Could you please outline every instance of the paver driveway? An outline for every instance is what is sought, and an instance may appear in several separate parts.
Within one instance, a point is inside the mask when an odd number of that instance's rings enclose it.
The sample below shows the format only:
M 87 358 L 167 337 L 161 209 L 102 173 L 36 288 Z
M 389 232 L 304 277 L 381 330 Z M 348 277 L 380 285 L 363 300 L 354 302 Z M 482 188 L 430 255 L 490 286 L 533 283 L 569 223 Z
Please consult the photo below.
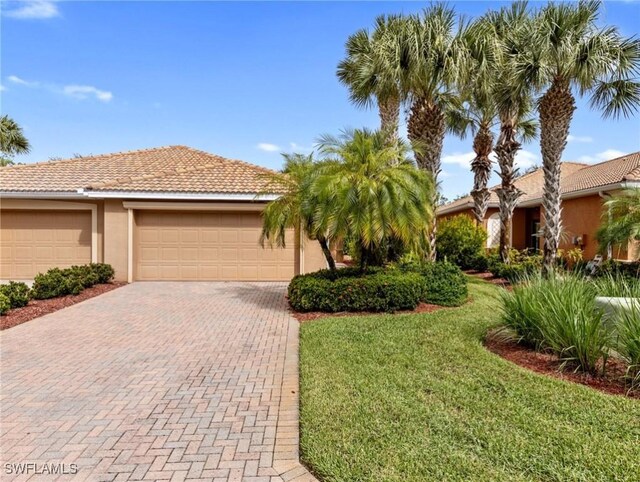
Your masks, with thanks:
M 18 463 L 34 463 L 41 473 L 63 462 L 68 472 L 77 464 L 77 474 L 62 477 L 71 480 L 315 480 L 298 462 L 297 363 L 297 322 L 287 313 L 283 283 L 135 283 L 0 333 L 1 367 L 1 479 Z M 30 481 L 52 478 L 33 474 L 34 466 L 30 467 Z

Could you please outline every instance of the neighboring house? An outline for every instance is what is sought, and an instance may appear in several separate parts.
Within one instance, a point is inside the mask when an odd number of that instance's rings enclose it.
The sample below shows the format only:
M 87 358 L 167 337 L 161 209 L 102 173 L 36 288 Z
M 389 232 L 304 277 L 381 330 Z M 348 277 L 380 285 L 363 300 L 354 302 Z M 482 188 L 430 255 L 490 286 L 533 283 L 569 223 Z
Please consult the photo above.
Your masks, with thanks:
M 105 262 L 114 266 L 117 280 L 289 280 L 294 274 L 318 270 L 326 265 L 321 251 L 316 241 L 303 240 L 291 230 L 285 248 L 261 248 L 258 243 L 262 225 L 261 212 L 268 201 L 277 198 L 273 195 L 257 197 L 267 183 L 263 176 L 269 170 L 245 162 L 227 159 L 183 146 L 171 146 L 159 148 L 0 168 L 0 279 L 28 279 L 54 266 L 62 267 L 92 262 Z
M 561 237 L 560 249 L 566 250 L 576 247 L 583 249 L 585 259 L 591 259 L 598 253 L 599 248 L 595 235 L 603 216 L 603 202 L 615 192 L 628 187 L 640 187 L 640 151 L 594 165 L 589 165 L 571 162 L 563 162 L 561 170 L 562 215 L 563 231 Z M 525 193 L 519 200 L 513 216 L 512 231 L 512 247 L 519 249 L 541 249 L 543 240 L 540 236 L 541 227 L 544 223 L 542 205 L 542 197 L 544 181 L 542 167 L 517 179 L 515 185 Z M 500 228 L 499 215 L 499 203 L 495 185 L 491 190 L 489 208 L 486 214 L 484 224 L 488 234 L 487 247 L 494 247 L 498 245 Z M 437 212 L 438 217 L 449 217 L 459 214 L 465 214 L 473 217 L 473 199 L 467 196 L 440 207 Z M 612 248 L 612 257 L 623 260 L 630 260 L 634 252 L 627 245 Z

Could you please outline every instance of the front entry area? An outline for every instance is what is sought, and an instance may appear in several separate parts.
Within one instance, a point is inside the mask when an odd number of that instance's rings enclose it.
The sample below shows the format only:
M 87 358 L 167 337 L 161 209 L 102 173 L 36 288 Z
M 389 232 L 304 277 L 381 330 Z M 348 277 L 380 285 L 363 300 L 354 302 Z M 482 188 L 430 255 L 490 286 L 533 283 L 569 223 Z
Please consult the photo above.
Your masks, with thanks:
M 134 247 L 134 279 L 142 281 L 214 281 L 218 280 L 235 281 L 288 281 L 295 275 L 295 245 L 293 232 L 287 233 L 286 248 L 262 248 L 259 244 L 262 222 L 260 212 L 203 212 L 135 210 Z

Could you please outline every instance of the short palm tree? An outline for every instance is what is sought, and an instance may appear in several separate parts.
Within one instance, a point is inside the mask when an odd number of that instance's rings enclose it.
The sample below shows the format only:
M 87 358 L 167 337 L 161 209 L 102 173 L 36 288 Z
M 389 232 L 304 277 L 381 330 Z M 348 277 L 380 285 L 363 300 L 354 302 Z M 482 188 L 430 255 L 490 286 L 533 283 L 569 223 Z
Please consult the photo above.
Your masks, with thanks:
M 312 195 L 318 199 L 315 220 L 317 228 L 333 239 L 340 239 L 348 236 L 359 244 L 361 268 L 381 258 L 377 255 L 382 248 L 396 241 L 418 253 L 424 255 L 428 249 L 425 233 L 433 218 L 433 210 L 429 201 L 433 195 L 434 188 L 429 175 L 416 167 L 409 155 L 410 147 L 404 142 L 388 145 L 384 132 L 363 130 L 344 131 L 340 137 L 324 136 L 319 141 L 319 151 L 325 158 L 324 164 L 312 188 Z
M 24 135 L 21 127 L 11 118 L 8 115 L 0 116 L 0 152 L 2 155 L 0 158 L 1 165 L 4 166 L 14 164 L 10 156 L 29 153 L 30 149 L 30 144 Z
M 419 150 L 414 152 L 418 166 L 429 173 L 436 188 L 433 190 L 430 205 L 434 210 L 437 202 L 437 181 L 441 168 L 441 158 L 446 128 L 446 114 L 452 108 L 460 108 L 459 99 L 454 88 L 458 67 L 459 58 L 466 50 L 462 44 L 460 35 L 455 35 L 456 17 L 454 10 L 442 4 L 436 4 L 426 9 L 422 14 L 405 17 L 400 28 L 385 36 L 388 40 L 382 43 L 386 63 L 392 65 L 398 74 L 401 96 L 410 106 L 407 125 L 409 138 L 413 146 L 418 146 Z M 430 258 L 436 260 L 436 225 L 433 221 L 429 231 Z
M 581 1 L 577 3 L 566 2 L 549 4 L 541 9 L 534 21 L 535 28 L 528 40 L 529 51 L 518 59 L 518 73 L 521 81 L 532 83 L 544 92 L 538 104 L 541 132 L 541 146 L 544 174 L 543 206 L 544 210 L 544 266 L 546 271 L 552 269 L 558 247 L 561 228 L 561 204 L 560 181 L 561 158 L 566 145 L 575 106 L 575 91 L 581 95 L 591 93 L 591 106 L 601 110 L 605 117 L 629 116 L 640 106 L 640 84 L 637 77 L 640 72 L 640 40 L 636 38 L 625 38 L 613 27 L 599 28 L 597 24 L 601 1 Z
M 265 175 L 267 185 L 261 194 L 279 194 L 278 198 L 267 205 L 263 212 L 263 227 L 260 239 L 261 246 L 267 244 L 285 248 L 286 232 L 291 229 L 300 229 L 306 237 L 317 240 L 320 245 L 328 266 L 334 272 L 336 268 L 335 261 L 329 247 L 329 241 L 323 231 L 319 230 L 313 216 L 317 209 L 317 198 L 312 195 L 312 187 L 320 168 L 318 163 L 314 162 L 313 154 L 306 155 L 298 154 L 283 154 L 284 160 L 284 167 L 281 172 Z
M 606 250 L 609 246 L 622 245 L 631 241 L 640 242 L 640 188 L 632 188 L 623 191 L 613 197 L 604 204 L 606 208 L 603 214 L 603 222 L 597 234 L 597 238 L 600 245 L 601 250 Z M 639 254 L 636 247 L 636 257 Z
M 401 103 L 397 73 L 382 52 L 381 42 L 391 40 L 398 41 L 397 31 L 401 26 L 401 16 L 378 16 L 375 22 L 375 27 L 372 33 L 365 29 L 361 29 L 349 37 L 346 43 L 346 58 L 339 63 L 337 71 L 338 79 L 348 87 L 351 101 L 356 105 L 362 107 L 370 107 L 376 102 L 381 123 L 380 129 L 386 133 L 388 143 L 397 142 L 400 107 Z

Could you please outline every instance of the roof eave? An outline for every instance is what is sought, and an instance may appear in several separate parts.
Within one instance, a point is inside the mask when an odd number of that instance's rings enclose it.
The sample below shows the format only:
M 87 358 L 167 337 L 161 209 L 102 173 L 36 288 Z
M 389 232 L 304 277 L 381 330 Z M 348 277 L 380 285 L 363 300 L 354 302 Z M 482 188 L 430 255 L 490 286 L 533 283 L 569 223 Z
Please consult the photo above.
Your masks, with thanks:
M 0 198 L 5 198 L 9 199 L 16 198 L 41 198 L 72 199 L 82 199 L 86 197 L 76 191 L 0 191 Z
M 147 199 L 170 200 L 196 200 L 219 201 L 252 201 L 265 202 L 272 201 L 279 198 L 279 195 L 254 193 L 223 193 L 219 192 L 207 193 L 183 192 L 166 192 L 144 191 L 98 191 L 79 189 L 78 193 L 88 198 L 101 199 L 111 199 L 115 198 L 124 199 Z

